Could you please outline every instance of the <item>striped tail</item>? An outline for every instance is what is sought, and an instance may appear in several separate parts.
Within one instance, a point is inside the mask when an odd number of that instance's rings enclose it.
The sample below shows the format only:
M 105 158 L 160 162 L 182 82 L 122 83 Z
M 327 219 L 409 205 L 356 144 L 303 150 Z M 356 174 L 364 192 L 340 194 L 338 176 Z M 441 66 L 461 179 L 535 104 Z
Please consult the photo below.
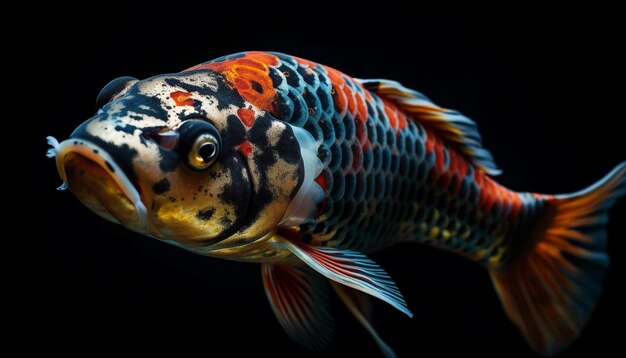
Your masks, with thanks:
M 606 249 L 606 225 L 608 221 L 608 211 L 618 198 L 626 194 L 626 162 L 623 162 L 604 178 L 587 189 L 573 194 L 555 196 L 550 199 L 543 223 L 536 237 L 531 238 L 535 243 L 526 253 L 501 270 L 492 272 L 492 278 L 508 315 L 534 350 L 542 355 L 553 355 L 567 347 L 580 333 L 595 307 L 602 291 L 603 282 L 609 261 Z

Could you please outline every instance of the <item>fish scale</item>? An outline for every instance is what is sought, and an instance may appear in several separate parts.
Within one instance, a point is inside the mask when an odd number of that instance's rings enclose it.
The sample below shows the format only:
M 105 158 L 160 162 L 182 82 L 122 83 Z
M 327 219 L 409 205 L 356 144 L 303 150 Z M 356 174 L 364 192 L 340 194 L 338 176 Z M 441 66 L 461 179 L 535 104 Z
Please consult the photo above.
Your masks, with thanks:
M 324 66 L 301 63 L 291 56 L 276 54 L 280 61 L 279 65 L 269 67 L 280 104 L 279 119 L 304 128 L 311 133 L 320 145 L 318 152 L 324 168 L 317 181 L 325 183 L 324 199 L 314 220 L 300 226 L 299 231 L 304 242 L 363 252 L 376 251 L 399 241 L 412 240 L 460 253 L 484 264 L 502 264 L 513 237 L 507 235 L 524 220 L 509 215 L 500 208 L 512 206 L 506 199 L 499 199 L 487 212 L 480 209 L 480 198 L 490 195 L 487 190 L 507 191 L 510 198 L 519 196 L 490 181 L 481 170 L 476 170 L 469 162 L 462 165 L 467 168 L 464 176 L 454 166 L 465 159 L 455 149 L 449 148 L 418 122 L 408 117 L 395 105 L 348 77 Z M 530 210 L 540 206 L 544 199 L 530 197 L 521 211 L 529 211 L 526 220 L 532 220 L 541 210 Z M 490 188 L 481 187 L 476 183 L 476 179 L 489 182 Z M 466 229 L 459 235 L 460 227 Z M 332 102 L 327 96 L 332 93 Z

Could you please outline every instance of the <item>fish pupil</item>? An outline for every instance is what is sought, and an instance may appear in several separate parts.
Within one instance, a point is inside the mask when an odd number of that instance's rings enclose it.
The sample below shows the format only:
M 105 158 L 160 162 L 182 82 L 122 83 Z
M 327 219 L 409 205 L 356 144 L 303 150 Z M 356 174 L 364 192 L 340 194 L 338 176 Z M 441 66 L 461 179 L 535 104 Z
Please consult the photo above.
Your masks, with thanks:
M 199 155 L 205 162 L 210 160 L 215 154 L 216 152 L 216 148 L 215 144 L 211 143 L 204 143 L 199 147 L 198 152 Z

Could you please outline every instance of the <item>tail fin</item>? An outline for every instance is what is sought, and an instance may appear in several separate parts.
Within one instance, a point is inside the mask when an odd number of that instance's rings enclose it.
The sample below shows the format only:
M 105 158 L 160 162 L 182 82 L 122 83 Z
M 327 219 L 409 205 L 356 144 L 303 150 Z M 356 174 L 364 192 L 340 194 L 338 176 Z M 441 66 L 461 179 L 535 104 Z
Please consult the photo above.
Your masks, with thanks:
M 609 209 L 618 198 L 626 194 L 626 162 L 623 162 L 604 178 L 587 189 L 573 194 L 555 196 L 549 199 L 547 226 L 530 250 L 501 271 L 492 271 L 492 278 L 509 318 L 515 323 L 527 341 L 535 351 L 544 355 L 553 355 L 567 347 L 579 334 L 594 309 L 602 290 L 603 281 L 609 261 L 606 249 L 606 227 Z

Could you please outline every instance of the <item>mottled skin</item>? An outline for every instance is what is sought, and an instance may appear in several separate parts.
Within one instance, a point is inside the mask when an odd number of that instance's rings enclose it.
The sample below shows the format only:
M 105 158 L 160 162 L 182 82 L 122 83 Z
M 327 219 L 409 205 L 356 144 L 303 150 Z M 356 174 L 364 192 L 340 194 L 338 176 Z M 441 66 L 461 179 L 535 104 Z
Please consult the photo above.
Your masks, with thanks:
M 263 283 L 272 308 L 289 336 L 313 350 L 325 346 L 332 335 L 332 322 L 327 299 L 328 281 L 388 357 L 394 354 L 372 328 L 364 293 L 378 298 L 411 316 L 403 297 L 385 271 L 364 255 L 406 240 L 423 243 L 463 255 L 488 268 L 506 312 L 535 351 L 553 355 L 568 346 L 580 333 L 598 301 L 608 263 L 605 226 L 611 205 L 626 192 L 626 161 L 595 185 L 576 193 L 557 196 L 509 191 L 489 177 L 499 172 L 490 153 L 483 148 L 475 123 L 457 112 L 437 106 L 421 94 L 390 80 L 357 80 L 329 67 L 279 53 L 247 52 L 216 59 L 181 72 L 142 80 L 123 78 L 112 81 L 99 96 L 100 111 L 61 143 L 49 136 L 50 156 L 55 156 L 59 173 L 70 190 L 95 213 L 130 229 L 204 255 L 262 263 Z
M 142 200 L 149 211 L 150 223 L 147 231 L 136 223 L 136 218 L 116 218 L 120 222 L 134 230 L 171 242 L 183 245 L 193 251 L 204 252 L 209 248 L 216 254 L 230 255 L 228 248 L 242 246 L 258 240 L 274 230 L 301 181 L 302 171 L 299 153 L 287 149 L 299 146 L 289 128 L 267 112 L 247 102 L 225 82 L 224 76 L 216 72 L 203 70 L 155 77 L 136 83 L 114 101 L 104 105 L 97 115 L 77 128 L 71 137 L 95 143 L 108 152 L 121 167 L 140 192 Z M 184 165 L 184 154 L 164 148 L 155 139 L 161 133 L 176 128 L 189 119 L 207 120 L 221 133 L 222 142 L 220 159 L 206 171 L 192 171 Z M 247 123 L 241 120 L 242 112 L 252 120 Z M 268 177 L 282 177 L 282 181 L 271 181 Z M 79 185 L 72 186 L 70 180 L 70 189 L 81 190 Z M 108 212 L 116 217 L 115 209 Z M 89 207 L 100 206 L 97 201 Z
M 381 249 L 399 241 L 415 240 L 460 253 L 484 264 L 499 265 L 508 257 L 515 227 L 532 219 L 541 211 L 542 199 L 512 192 L 492 181 L 482 169 L 478 168 L 456 148 L 440 139 L 433 130 L 410 118 L 394 103 L 377 95 L 376 88 L 368 89 L 348 76 L 328 67 L 282 54 L 245 53 L 221 58 L 193 68 L 227 71 L 238 68 L 241 75 L 264 84 L 266 93 L 273 91 L 273 99 L 268 109 L 273 116 L 290 124 L 304 128 L 313 134 L 319 145 L 318 156 L 325 167 L 316 181 L 326 192 L 315 219 L 283 233 L 309 244 L 322 245 L 368 253 Z M 241 70 L 259 67 L 265 71 L 248 72 Z

